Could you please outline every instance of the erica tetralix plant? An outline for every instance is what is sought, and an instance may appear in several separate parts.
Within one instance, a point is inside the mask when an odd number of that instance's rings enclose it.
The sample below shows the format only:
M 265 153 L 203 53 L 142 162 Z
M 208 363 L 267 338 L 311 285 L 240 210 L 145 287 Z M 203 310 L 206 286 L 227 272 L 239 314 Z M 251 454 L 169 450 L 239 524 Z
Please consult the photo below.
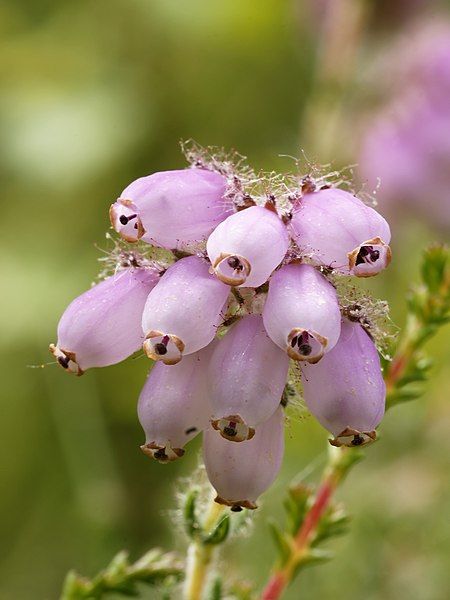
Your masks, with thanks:
M 307 407 L 334 437 L 332 444 L 361 445 L 372 440 L 383 414 L 385 392 L 377 350 L 367 331 L 377 339 L 378 314 L 372 301 L 347 302 L 357 294 L 345 275 L 373 276 L 390 263 L 389 226 L 375 210 L 322 176 L 262 174 L 222 156 L 196 148 L 189 152 L 192 168 L 149 175 L 130 184 L 111 208 L 112 227 L 121 235 L 111 256 L 112 275 L 75 300 L 65 312 L 59 324 L 57 345 L 50 346 L 58 362 L 67 370 L 79 374 L 90 367 L 110 365 L 125 358 L 141 347 L 154 364 L 139 398 L 138 415 L 146 436 L 143 452 L 165 464 L 184 455 L 186 443 L 203 430 L 205 467 L 217 494 L 217 501 L 235 509 L 256 507 L 257 498 L 272 484 L 282 461 L 284 410 L 293 396 L 301 396 L 301 378 Z M 127 242 L 135 243 L 131 252 Z

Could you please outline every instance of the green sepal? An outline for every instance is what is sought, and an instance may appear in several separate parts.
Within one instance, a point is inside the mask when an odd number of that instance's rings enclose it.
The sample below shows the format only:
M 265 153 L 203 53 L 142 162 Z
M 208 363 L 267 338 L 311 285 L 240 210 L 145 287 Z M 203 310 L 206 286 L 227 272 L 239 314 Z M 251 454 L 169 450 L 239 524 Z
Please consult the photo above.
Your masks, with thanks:
M 196 515 L 196 505 L 199 492 L 198 488 L 192 488 L 186 496 L 184 501 L 183 510 L 183 515 L 185 530 L 188 536 L 192 539 L 198 536 L 198 535 L 201 530 L 201 528 Z

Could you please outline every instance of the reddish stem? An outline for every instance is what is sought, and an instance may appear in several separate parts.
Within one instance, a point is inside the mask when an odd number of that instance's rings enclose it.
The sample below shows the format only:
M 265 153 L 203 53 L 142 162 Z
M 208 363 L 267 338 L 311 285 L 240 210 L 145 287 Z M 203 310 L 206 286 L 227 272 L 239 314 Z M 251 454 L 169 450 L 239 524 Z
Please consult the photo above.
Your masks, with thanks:
M 388 389 L 392 389 L 397 381 L 402 376 L 405 366 L 407 362 L 407 356 L 400 354 L 398 357 L 394 358 L 393 362 L 391 363 L 391 367 L 387 376 L 386 380 L 386 384 Z
M 301 527 L 295 539 L 297 549 L 303 549 L 307 544 L 323 514 L 327 508 L 333 492 L 334 492 L 335 486 L 334 482 L 327 478 L 321 485 L 317 492 L 314 503 L 306 515 Z
M 261 600 L 278 600 L 281 596 L 285 587 L 286 587 L 287 583 L 285 579 L 284 573 L 280 572 L 276 572 L 271 578 L 267 584 L 261 596 Z
M 328 507 L 331 498 L 337 483 L 333 477 L 329 477 L 323 481 L 318 490 L 313 504 L 307 513 L 299 530 L 294 539 L 295 547 L 295 554 L 299 554 L 306 549 L 315 530 L 321 518 Z M 261 600 L 279 600 L 290 580 L 295 563 L 290 563 L 283 570 L 275 572 L 270 579 L 262 593 Z

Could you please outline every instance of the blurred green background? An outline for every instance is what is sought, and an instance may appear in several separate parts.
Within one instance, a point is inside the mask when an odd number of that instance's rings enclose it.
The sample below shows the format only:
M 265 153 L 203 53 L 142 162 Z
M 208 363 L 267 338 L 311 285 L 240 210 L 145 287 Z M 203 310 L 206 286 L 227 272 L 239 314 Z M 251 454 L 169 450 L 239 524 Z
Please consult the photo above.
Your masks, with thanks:
M 90 371 L 81 379 L 69 377 L 54 366 L 29 368 L 50 361 L 47 344 L 55 340 L 57 320 L 70 300 L 87 288 L 98 272 L 96 243 L 106 249 L 107 208 L 129 181 L 154 171 L 184 166 L 178 140 L 193 137 L 198 143 L 238 149 L 256 168 L 292 168 L 292 161 L 279 155 L 300 156 L 302 149 L 311 160 L 340 167 L 356 162 L 358 114 L 369 110 L 376 97 L 377 81 L 367 81 L 367 68 L 412 19 L 421 20 L 424 2 L 380 2 L 340 1 L 341 21 L 331 19 L 339 31 L 325 30 L 320 23 L 327 3 L 286 0 L 184 0 L 16 0 L 0 4 L 0 104 L 2 208 L 0 320 L 2 443 L 0 513 L 0 599 L 5 600 L 56 599 L 65 573 L 72 567 L 91 576 L 123 547 L 135 558 L 153 544 L 183 551 L 184 540 L 171 534 L 168 512 L 174 508 L 175 481 L 197 465 L 199 444 L 196 439 L 183 460 L 165 467 L 150 461 L 138 449 L 144 438 L 136 416 L 136 400 L 147 370 L 145 359 L 130 360 L 105 370 Z M 369 600 L 445 600 L 450 590 L 450 493 L 447 481 L 450 462 L 449 348 L 447 327 L 428 348 L 436 362 L 425 398 L 390 411 L 382 425 L 382 441 L 367 450 L 367 460 L 356 468 L 338 495 L 354 517 L 351 535 L 331 543 L 338 556 L 327 565 L 306 571 L 289 591 L 288 599 L 338 596 Z M 287 431 L 287 452 L 282 472 L 257 513 L 253 536 L 229 546 L 224 554 L 231 571 L 262 584 L 275 554 L 264 519 L 270 514 L 281 517 L 281 493 L 292 476 L 325 451 L 326 434 L 311 418 L 291 422 Z M 393 222 L 393 265 L 374 281 L 364 284 L 391 303 L 394 323 L 403 325 L 407 287 L 417 278 L 420 250 L 428 241 L 447 238 L 449 234 L 406 209 Z M 430 1 L 425 9 L 445 17 L 445 7 Z M 383 213 L 383 189 L 378 194 Z M 148 590 L 142 597 L 159 597 Z

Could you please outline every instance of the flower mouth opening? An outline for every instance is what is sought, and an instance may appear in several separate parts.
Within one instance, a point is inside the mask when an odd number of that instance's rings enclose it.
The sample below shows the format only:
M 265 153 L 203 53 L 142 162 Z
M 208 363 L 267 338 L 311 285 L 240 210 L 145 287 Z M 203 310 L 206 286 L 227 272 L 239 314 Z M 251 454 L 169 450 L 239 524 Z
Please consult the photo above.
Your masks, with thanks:
M 248 426 L 239 415 L 230 415 L 230 416 L 211 421 L 212 427 L 219 432 L 221 436 L 229 441 L 236 442 L 240 442 L 252 439 L 255 434 L 254 428 Z
M 255 502 L 248 500 L 238 500 L 236 501 L 224 499 L 222 496 L 217 495 L 214 501 L 219 504 L 231 507 L 231 511 L 236 512 L 241 512 L 243 508 L 251 510 L 255 510 L 257 508 L 257 504 Z
M 143 348 L 147 356 L 151 359 L 157 361 L 161 360 L 165 365 L 174 365 L 180 362 L 182 358 L 185 345 L 181 339 L 175 335 L 166 333 L 159 331 L 149 331 L 143 344 Z
M 376 440 L 377 435 L 375 430 L 364 432 L 359 431 L 353 428 L 347 427 L 338 435 L 334 438 L 329 440 L 330 444 L 336 447 L 346 446 L 347 447 L 358 447 L 368 445 Z
M 66 372 L 81 376 L 84 372 L 77 363 L 76 358 L 76 354 L 70 351 L 65 350 L 60 348 L 53 343 L 49 345 L 49 350 L 53 355 L 58 363 Z
M 142 225 L 136 206 L 130 200 L 120 199 L 110 206 L 110 218 L 112 226 L 123 239 L 131 243 L 136 242 L 144 235 L 145 231 Z
M 251 266 L 249 262 L 245 257 L 235 254 L 222 254 L 213 262 L 212 268 L 214 273 L 222 282 L 232 286 L 238 286 L 244 284 L 251 272 Z
M 391 261 L 392 254 L 390 247 L 380 238 L 378 237 L 364 242 L 348 254 L 349 264 L 349 272 L 359 277 L 370 277 L 376 275 L 388 266 Z
M 153 459 L 163 464 L 174 461 L 181 457 L 185 454 L 185 450 L 181 448 L 172 448 L 169 441 L 166 445 L 161 445 L 154 442 L 150 442 L 140 446 L 143 453 Z
M 297 361 L 305 361 L 312 364 L 317 363 L 322 357 L 328 343 L 328 339 L 315 332 L 300 328 L 295 328 L 289 333 L 287 340 L 287 352 L 290 358 Z

